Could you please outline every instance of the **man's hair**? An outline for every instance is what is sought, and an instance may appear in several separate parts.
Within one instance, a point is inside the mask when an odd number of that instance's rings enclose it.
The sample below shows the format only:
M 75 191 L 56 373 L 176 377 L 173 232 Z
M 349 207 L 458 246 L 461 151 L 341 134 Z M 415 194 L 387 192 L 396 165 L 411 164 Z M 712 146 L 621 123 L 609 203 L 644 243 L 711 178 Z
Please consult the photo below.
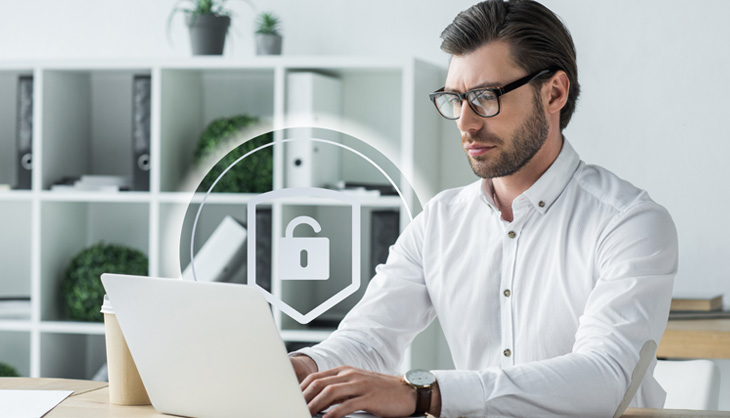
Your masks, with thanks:
M 505 41 L 510 45 L 510 50 L 516 63 L 530 74 L 546 69 L 562 70 L 567 74 L 570 84 L 567 102 L 561 111 L 559 128 L 563 130 L 568 124 L 574 111 L 580 90 L 578 79 L 575 48 L 570 33 L 557 16 L 543 5 L 531 0 L 485 0 L 458 14 L 454 20 L 441 34 L 442 41 L 441 49 L 454 56 L 469 54 L 487 43 L 498 40 Z

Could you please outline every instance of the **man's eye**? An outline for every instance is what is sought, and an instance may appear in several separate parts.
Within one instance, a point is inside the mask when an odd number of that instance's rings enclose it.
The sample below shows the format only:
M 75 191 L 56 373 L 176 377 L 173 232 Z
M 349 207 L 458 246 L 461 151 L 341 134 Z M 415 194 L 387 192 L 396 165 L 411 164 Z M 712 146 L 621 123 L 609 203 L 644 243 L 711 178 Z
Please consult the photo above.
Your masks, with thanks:
M 457 96 L 452 94 L 451 94 L 445 96 L 445 100 L 448 104 L 453 105 L 459 104 L 461 101 L 460 97 Z
M 497 99 L 497 96 L 490 90 L 482 90 L 473 93 L 474 101 L 478 103 L 484 102 L 487 101 L 493 101 Z

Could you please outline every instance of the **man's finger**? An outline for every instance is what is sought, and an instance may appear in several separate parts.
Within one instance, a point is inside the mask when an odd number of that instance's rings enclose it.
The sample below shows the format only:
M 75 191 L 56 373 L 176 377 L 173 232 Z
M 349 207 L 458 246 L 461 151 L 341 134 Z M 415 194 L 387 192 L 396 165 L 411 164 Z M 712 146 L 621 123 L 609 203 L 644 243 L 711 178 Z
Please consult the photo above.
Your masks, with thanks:
M 362 410 L 364 407 L 361 397 L 356 397 L 346 400 L 339 404 L 332 407 L 322 418 L 342 418 L 349 414 L 351 414 L 358 410 Z
M 346 402 L 349 399 L 357 396 L 359 391 L 358 388 L 347 383 L 338 383 L 336 384 L 328 385 L 315 396 L 308 404 L 311 413 L 313 414 L 323 410 L 335 404 Z
M 308 385 L 306 389 L 302 392 L 308 404 L 316 395 L 317 395 L 327 387 L 331 385 L 347 383 L 350 379 L 350 377 L 346 375 L 336 375 L 334 376 L 329 376 L 314 380 Z
M 346 367 L 341 366 L 335 368 L 319 372 L 313 373 L 308 376 L 301 382 L 300 387 L 302 391 L 306 390 L 306 389 L 313 381 L 324 378 L 328 377 L 335 376 L 348 369 L 350 369 Z

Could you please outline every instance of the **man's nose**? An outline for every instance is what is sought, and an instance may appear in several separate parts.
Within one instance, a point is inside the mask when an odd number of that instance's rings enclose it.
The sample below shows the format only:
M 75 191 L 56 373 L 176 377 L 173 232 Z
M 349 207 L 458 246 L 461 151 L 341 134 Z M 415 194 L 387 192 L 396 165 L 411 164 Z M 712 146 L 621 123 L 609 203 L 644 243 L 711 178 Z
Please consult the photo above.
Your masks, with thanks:
M 458 129 L 462 132 L 474 132 L 480 130 L 482 127 L 485 119 L 477 115 L 471 108 L 468 104 L 466 100 L 462 100 L 462 105 L 460 111 L 460 117 L 456 121 Z

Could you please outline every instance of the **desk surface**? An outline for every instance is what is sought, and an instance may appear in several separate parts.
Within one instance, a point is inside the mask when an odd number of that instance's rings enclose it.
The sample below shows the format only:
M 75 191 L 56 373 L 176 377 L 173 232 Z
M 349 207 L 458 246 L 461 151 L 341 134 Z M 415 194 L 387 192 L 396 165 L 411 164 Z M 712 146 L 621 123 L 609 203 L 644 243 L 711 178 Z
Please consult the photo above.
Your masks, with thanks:
M 670 320 L 657 350 L 657 357 L 668 358 L 705 358 L 730 359 L 730 319 L 703 319 L 701 320 Z
M 108 384 L 104 382 L 97 382 L 78 380 L 56 379 L 43 378 L 39 379 L 29 378 L 0 378 L 0 389 L 66 390 L 74 390 L 74 393 L 45 416 L 50 418 L 167 418 L 171 416 L 156 412 L 152 406 L 122 406 L 109 404 Z M 621 418 L 712 418 L 721 417 L 730 418 L 730 412 L 719 411 L 715 412 L 705 411 L 671 410 L 629 408 Z

